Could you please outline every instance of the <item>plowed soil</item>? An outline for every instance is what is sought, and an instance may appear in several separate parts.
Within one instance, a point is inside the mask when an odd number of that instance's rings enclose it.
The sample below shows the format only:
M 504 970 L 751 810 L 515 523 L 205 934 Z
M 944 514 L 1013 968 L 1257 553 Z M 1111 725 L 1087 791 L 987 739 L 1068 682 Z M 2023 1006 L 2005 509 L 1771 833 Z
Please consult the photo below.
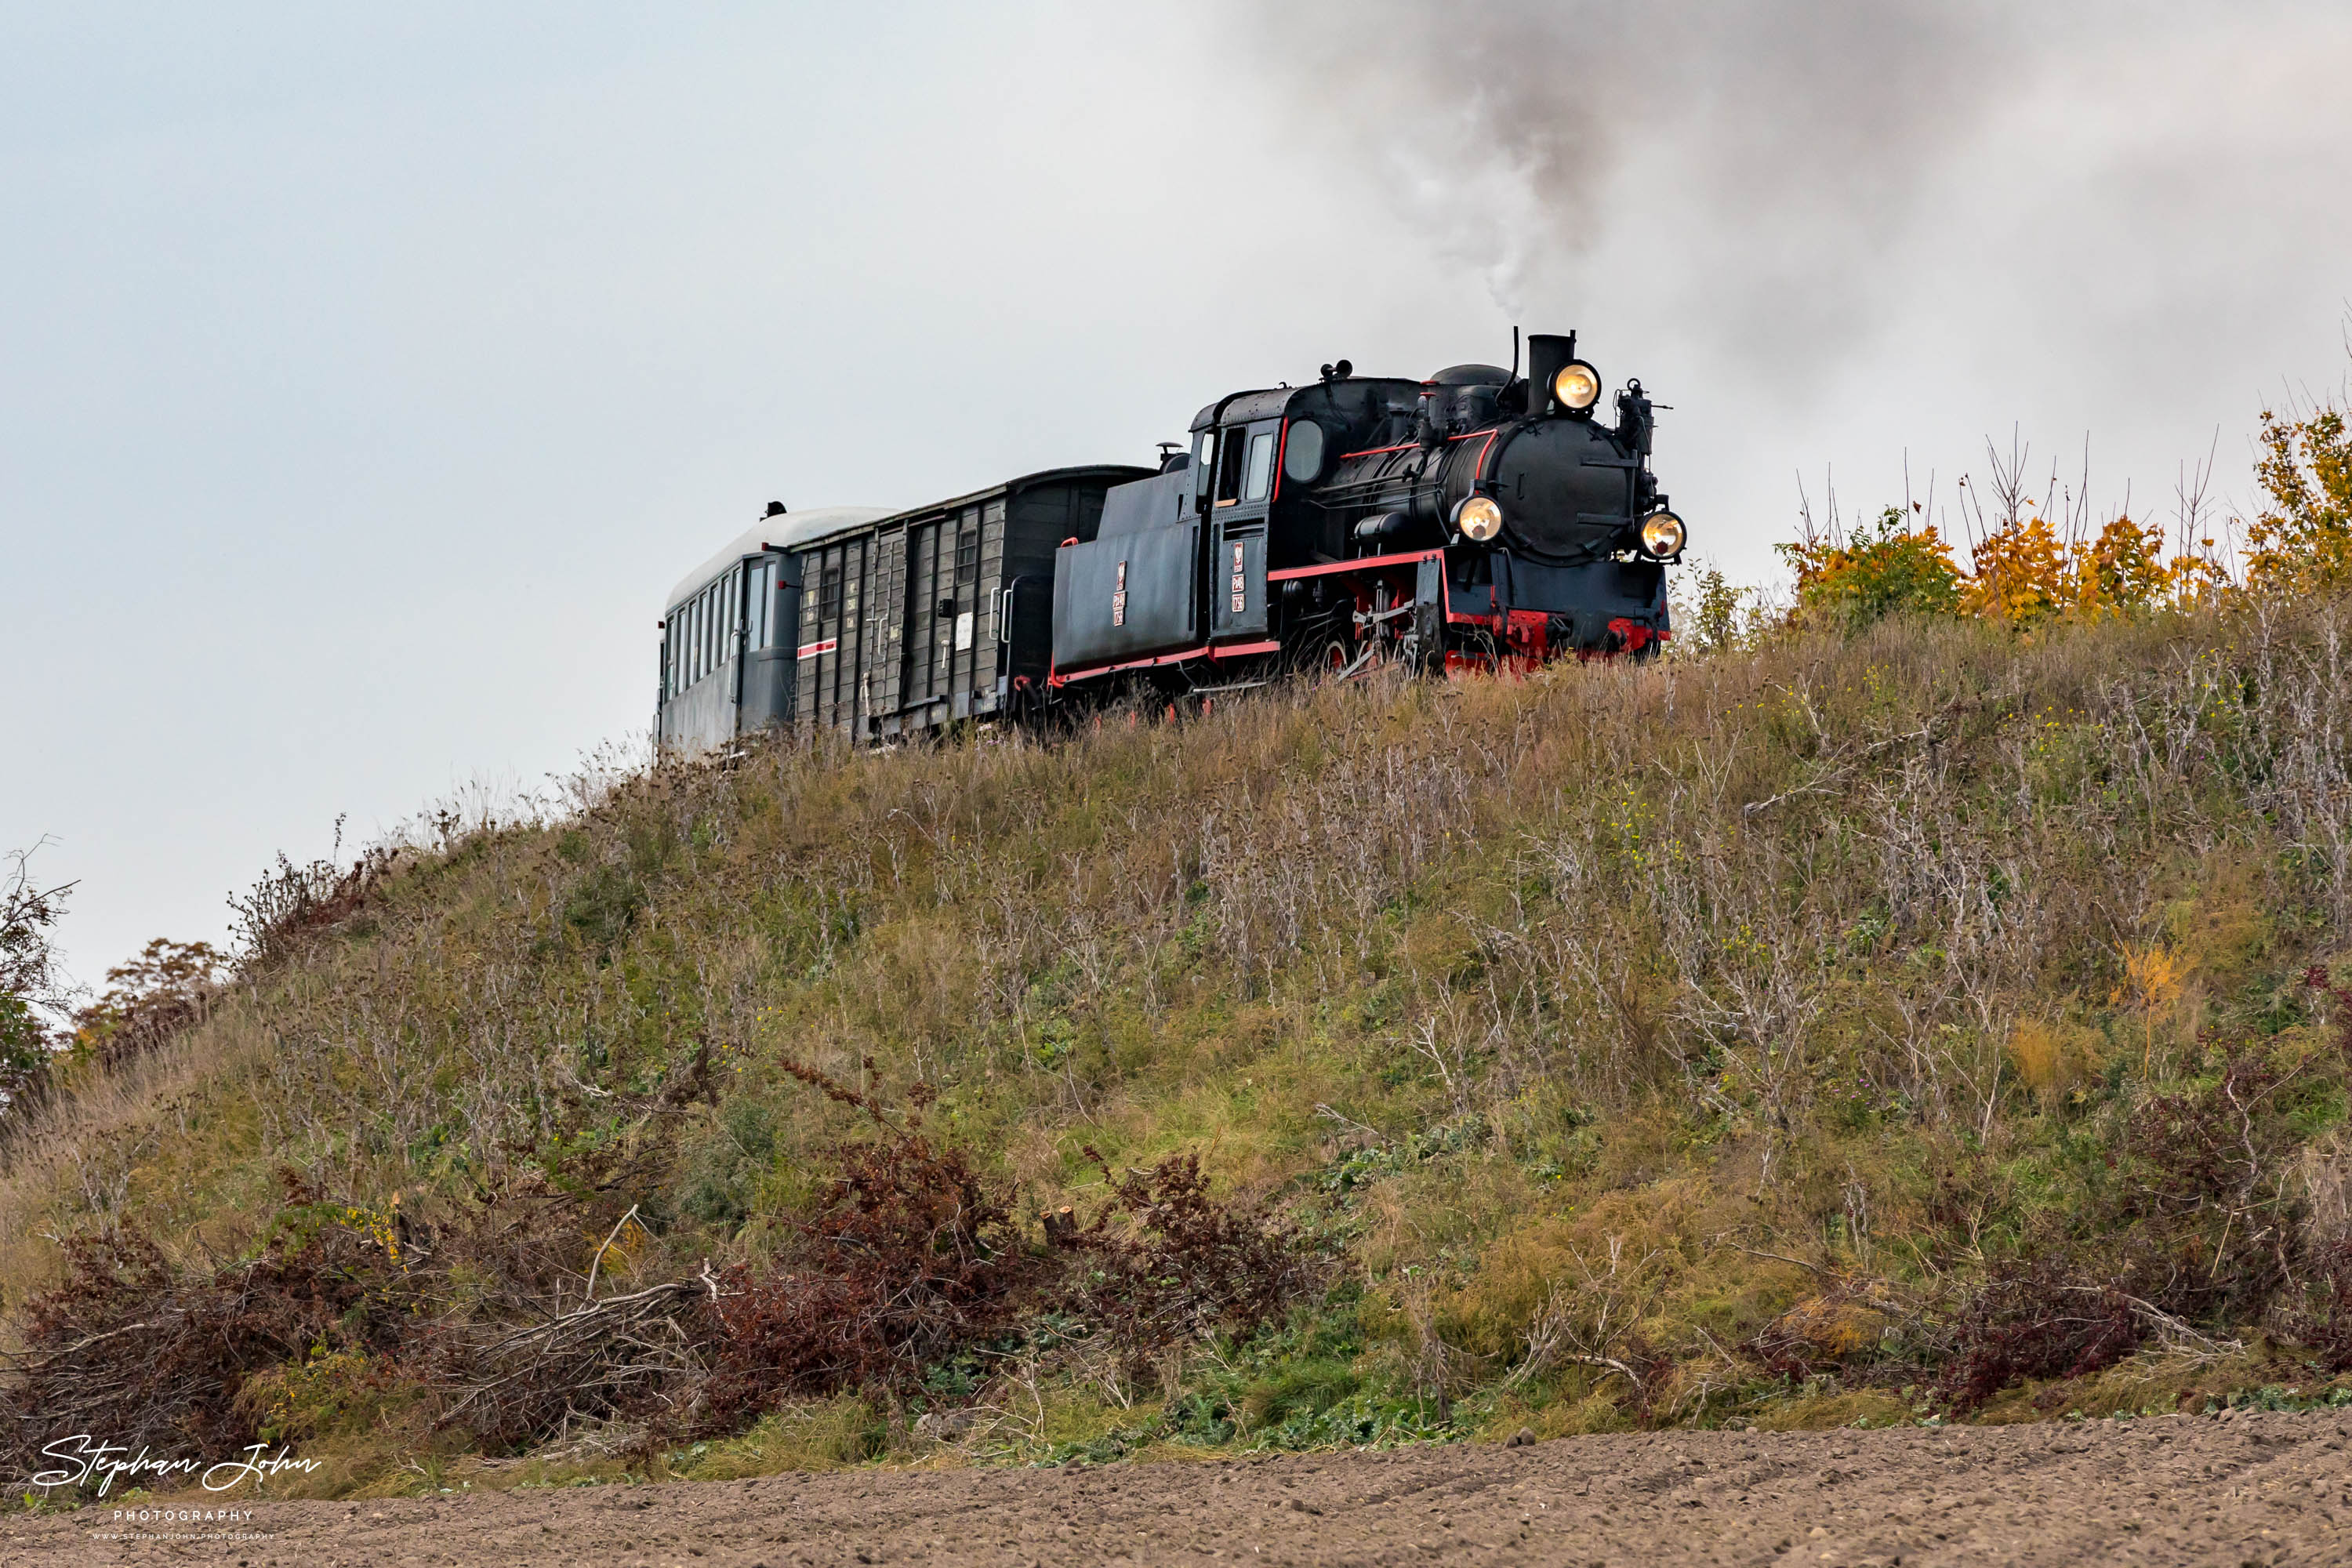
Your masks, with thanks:
M 373 1503 L 261 1502 L 230 1539 L 219 1524 L 116 1521 L 106 1505 L 63 1517 L 0 1521 L 0 1563 L 56 1564 L 219 1563 L 290 1568 L 370 1564 L 767 1564 L 1423 1563 L 2128 1563 L 2270 1564 L 2352 1562 L 2352 1418 L 2325 1414 L 1797 1434 L 1672 1433 L 1572 1438 L 1512 1448 L 1483 1446 L 1061 1470 L 864 1470 L 736 1482 L 495 1493 Z

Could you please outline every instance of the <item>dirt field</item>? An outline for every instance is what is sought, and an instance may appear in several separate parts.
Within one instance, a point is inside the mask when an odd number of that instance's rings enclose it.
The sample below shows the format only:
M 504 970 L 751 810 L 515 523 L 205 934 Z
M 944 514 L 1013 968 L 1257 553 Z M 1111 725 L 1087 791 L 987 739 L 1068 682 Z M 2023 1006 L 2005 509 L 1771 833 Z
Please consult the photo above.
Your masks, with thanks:
M 0 1563 L 55 1564 L 224 1563 L 295 1568 L 365 1564 L 763 1564 L 1391 1563 L 2189 1563 L 2227 1565 L 2352 1562 L 2352 1418 L 2330 1414 L 1785 1435 L 1676 1433 L 1568 1439 L 1515 1448 L 1472 1447 L 1066 1470 L 862 1471 L 669 1487 L 610 1487 L 388 1502 L 256 1504 L 244 1539 L 201 1538 L 215 1524 L 118 1524 L 103 1506 L 71 1517 L 0 1521 Z M 152 1531 L 147 1539 L 106 1539 L 123 1529 Z

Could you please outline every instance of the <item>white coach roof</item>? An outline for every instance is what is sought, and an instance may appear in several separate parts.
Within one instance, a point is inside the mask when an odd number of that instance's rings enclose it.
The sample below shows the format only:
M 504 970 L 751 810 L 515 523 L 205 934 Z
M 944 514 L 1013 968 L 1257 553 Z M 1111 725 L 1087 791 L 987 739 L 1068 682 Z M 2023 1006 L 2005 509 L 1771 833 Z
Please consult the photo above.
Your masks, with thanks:
M 665 601 L 665 615 L 738 563 L 743 556 L 759 552 L 764 544 L 791 549 L 841 530 L 857 527 L 892 514 L 886 508 L 838 507 L 767 517 L 681 580 Z

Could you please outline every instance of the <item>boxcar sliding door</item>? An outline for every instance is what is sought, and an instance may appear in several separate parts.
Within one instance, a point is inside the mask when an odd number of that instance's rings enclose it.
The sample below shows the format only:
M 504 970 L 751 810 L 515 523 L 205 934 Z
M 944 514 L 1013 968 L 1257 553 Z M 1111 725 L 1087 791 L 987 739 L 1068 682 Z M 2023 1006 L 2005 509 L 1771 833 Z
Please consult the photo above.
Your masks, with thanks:
M 801 723 L 845 728 L 862 735 L 861 673 L 865 624 L 863 614 L 870 536 L 861 536 L 803 552 L 796 714 Z

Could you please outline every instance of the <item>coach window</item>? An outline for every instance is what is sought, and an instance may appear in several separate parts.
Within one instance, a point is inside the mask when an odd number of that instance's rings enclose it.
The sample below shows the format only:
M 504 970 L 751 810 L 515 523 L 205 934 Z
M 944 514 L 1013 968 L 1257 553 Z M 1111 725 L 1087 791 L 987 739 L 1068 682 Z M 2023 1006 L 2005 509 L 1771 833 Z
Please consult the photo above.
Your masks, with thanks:
M 1213 471 L 1215 432 L 1212 429 L 1196 434 L 1191 463 L 1194 495 L 1199 501 L 1205 501 L 1209 497 Z
M 1276 437 L 1272 430 L 1253 435 L 1249 440 L 1246 477 L 1243 499 L 1252 501 L 1265 500 L 1269 493 Z

